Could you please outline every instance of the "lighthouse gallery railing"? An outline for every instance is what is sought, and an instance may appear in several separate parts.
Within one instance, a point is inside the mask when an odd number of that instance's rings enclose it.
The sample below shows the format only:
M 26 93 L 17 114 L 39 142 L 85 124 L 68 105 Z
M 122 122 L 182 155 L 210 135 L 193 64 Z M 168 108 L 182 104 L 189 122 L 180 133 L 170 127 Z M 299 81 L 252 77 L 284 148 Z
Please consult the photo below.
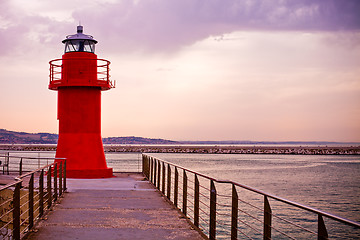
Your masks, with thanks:
M 22 161 L 28 159 L 40 159 L 47 160 L 51 158 L 37 158 L 14 156 L 10 156 L 7 154 L 0 156 L 2 158 L 20 158 L 19 169 L 19 176 L 15 177 L 14 181 L 0 188 L 0 239 L 13 239 L 18 240 L 25 236 L 34 226 L 52 207 L 57 200 L 61 197 L 66 190 L 66 161 L 63 163 L 53 163 L 39 168 L 33 171 L 22 174 Z M 64 160 L 63 158 L 52 158 L 50 159 Z
M 104 83 L 109 84 L 113 89 L 115 86 L 115 80 L 114 82 L 110 80 L 110 73 L 109 75 L 110 70 L 109 65 L 110 65 L 110 61 L 103 59 L 95 59 L 74 58 L 70 59 L 55 59 L 49 62 L 50 66 L 50 73 L 49 77 L 50 81 L 49 84 L 51 84 L 57 82 L 61 82 L 62 78 L 62 73 L 63 61 L 74 61 L 79 60 L 96 61 L 97 71 L 97 80 Z
M 163 160 L 143 154 L 143 173 L 175 206 L 211 239 L 300 239 L 328 239 L 328 237 L 351 238 L 360 236 L 360 223 L 349 220 L 264 192 L 236 182 L 216 179 Z M 335 235 L 327 234 L 330 228 Z M 277 214 L 276 210 L 282 211 Z M 250 199 L 249 202 L 243 199 Z M 285 209 L 287 213 L 283 214 Z M 333 224 L 330 220 L 334 220 Z

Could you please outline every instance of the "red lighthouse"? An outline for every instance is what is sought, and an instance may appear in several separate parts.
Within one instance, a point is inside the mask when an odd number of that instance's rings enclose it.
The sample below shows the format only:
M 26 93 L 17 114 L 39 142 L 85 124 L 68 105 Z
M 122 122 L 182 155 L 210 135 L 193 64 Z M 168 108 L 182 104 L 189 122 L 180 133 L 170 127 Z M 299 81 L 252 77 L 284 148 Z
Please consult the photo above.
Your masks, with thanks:
M 61 41 L 65 44 L 65 52 L 61 59 L 57 59 L 50 61 L 50 78 L 49 89 L 58 91 L 58 108 L 57 117 L 59 121 L 59 136 L 56 154 L 56 157 L 63 158 L 67 158 L 67 176 L 71 178 L 105 178 L 112 177 L 112 168 L 108 168 L 106 163 L 101 134 L 101 91 L 108 90 L 114 87 L 113 83 L 109 80 L 109 60 L 99 59 L 95 53 L 95 45 L 97 42 L 92 36 L 83 34 L 83 27 L 78 25 L 76 34 L 67 36 L 65 40 Z

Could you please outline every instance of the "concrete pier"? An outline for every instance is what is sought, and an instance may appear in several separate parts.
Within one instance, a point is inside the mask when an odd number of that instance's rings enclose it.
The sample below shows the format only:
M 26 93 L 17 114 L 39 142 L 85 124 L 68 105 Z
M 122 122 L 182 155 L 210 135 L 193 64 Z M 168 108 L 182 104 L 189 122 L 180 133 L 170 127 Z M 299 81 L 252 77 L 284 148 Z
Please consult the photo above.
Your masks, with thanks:
M 133 174 L 119 173 L 114 178 L 102 179 L 67 179 L 68 192 L 58 205 L 41 221 L 34 232 L 30 233 L 26 239 L 50 239 L 54 240 L 61 239 L 118 239 L 189 239 L 203 239 L 200 233 L 193 229 L 184 217 L 171 205 L 164 198 L 148 181 L 144 181 L 144 177 L 140 174 Z

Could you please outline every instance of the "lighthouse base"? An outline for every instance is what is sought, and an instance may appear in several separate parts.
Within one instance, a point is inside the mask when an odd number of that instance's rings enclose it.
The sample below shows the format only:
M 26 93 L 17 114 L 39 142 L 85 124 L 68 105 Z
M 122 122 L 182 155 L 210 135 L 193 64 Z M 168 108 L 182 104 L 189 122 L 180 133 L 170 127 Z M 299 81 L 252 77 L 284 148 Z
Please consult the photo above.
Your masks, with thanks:
M 67 169 L 66 173 L 66 177 L 69 178 L 85 179 L 104 178 L 109 178 L 113 177 L 113 170 L 112 168 L 108 168 L 106 169 L 81 169 L 77 170 Z
M 60 132 L 59 137 L 56 154 L 56 158 L 66 158 L 66 174 L 68 178 L 85 178 L 89 179 L 94 178 L 111 178 L 113 174 L 112 168 L 108 168 L 106 162 L 102 141 L 100 133 L 66 133 Z M 54 160 L 56 163 L 63 160 Z

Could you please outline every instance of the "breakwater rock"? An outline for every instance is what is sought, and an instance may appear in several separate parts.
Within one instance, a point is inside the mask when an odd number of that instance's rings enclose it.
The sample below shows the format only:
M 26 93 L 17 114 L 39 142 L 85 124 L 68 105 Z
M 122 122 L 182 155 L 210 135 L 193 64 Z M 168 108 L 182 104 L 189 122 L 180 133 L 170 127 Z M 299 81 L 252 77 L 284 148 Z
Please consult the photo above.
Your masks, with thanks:
M 307 155 L 360 155 L 360 146 L 282 146 L 232 146 L 224 145 L 212 146 L 190 145 L 116 145 L 104 145 L 105 152 L 127 152 L 150 153 L 188 153 L 211 154 L 284 154 Z M 7 151 L 56 151 L 56 145 L 22 145 L 2 144 L 0 146 L 0 150 Z
M 234 146 L 220 145 L 216 146 L 182 145 L 108 145 L 104 145 L 105 152 L 122 152 L 155 153 L 198 153 L 221 154 L 286 154 L 309 155 L 360 155 L 360 146 L 337 147 L 329 146 L 255 146 Z M 0 150 L 7 151 L 56 151 L 56 144 L 47 145 L 43 144 L 35 145 L 22 144 L 24 145 L 5 144 L 0 145 Z
M 299 147 L 270 146 L 134 146 L 131 145 L 127 146 L 105 146 L 105 151 L 110 152 L 135 152 L 158 153 L 190 153 L 213 154 L 286 154 L 309 155 L 360 155 L 360 146 L 352 147 L 333 147 L 321 146 L 311 147 L 307 146 L 303 147 L 299 146 Z

